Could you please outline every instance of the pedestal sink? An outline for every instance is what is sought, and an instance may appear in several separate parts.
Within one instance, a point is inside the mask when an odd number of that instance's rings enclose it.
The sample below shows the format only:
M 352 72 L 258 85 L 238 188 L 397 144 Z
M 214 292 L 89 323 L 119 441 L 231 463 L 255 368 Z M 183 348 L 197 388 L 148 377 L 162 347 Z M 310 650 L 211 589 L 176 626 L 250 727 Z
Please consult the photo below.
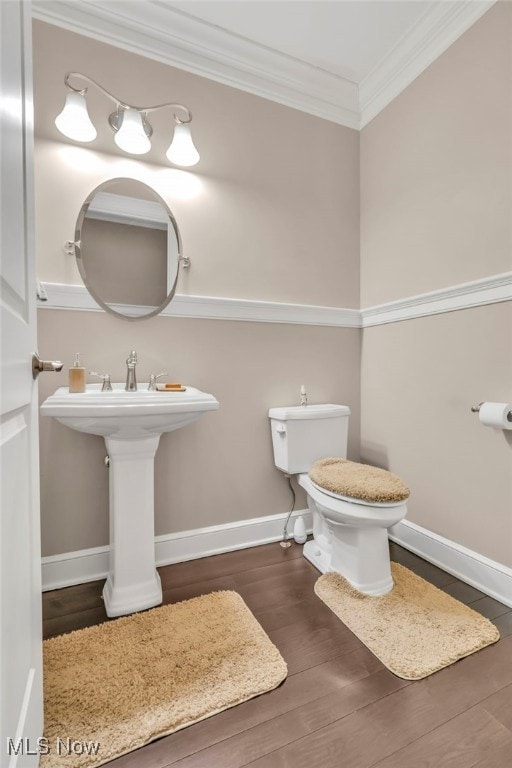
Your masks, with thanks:
M 219 409 L 219 404 L 214 396 L 188 386 L 184 392 L 147 391 L 147 384 L 140 384 L 138 391 L 126 392 L 123 384 L 115 383 L 111 392 L 101 392 L 101 384 L 88 384 L 85 393 L 70 393 L 68 388 L 60 388 L 41 405 L 41 413 L 55 418 L 64 425 L 76 430 L 104 437 L 109 457 L 110 475 L 109 489 L 110 501 L 110 561 L 109 572 L 103 593 L 107 615 L 113 617 L 152 607 L 163 602 L 160 578 L 155 566 L 154 537 L 154 459 L 161 434 L 178 429 L 198 419 L 204 412 Z

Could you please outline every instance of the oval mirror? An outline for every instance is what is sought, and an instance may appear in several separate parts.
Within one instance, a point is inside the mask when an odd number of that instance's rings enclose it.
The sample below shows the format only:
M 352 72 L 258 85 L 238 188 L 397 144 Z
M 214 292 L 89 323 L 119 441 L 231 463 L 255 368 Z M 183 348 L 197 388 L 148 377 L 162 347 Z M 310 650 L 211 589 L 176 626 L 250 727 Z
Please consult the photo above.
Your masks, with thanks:
M 134 179 L 116 178 L 99 185 L 84 202 L 77 221 L 75 236 L 75 251 L 78 268 L 87 289 L 99 305 L 112 314 L 128 320 L 144 319 L 156 315 L 171 301 L 176 289 L 181 252 L 181 241 L 176 221 L 162 198 L 147 185 Z

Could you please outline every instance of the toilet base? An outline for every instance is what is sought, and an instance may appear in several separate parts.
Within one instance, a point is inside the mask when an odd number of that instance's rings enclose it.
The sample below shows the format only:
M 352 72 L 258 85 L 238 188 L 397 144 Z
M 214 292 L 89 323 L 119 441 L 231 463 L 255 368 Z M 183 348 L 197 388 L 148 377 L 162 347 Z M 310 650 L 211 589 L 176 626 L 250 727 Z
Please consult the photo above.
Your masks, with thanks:
M 339 573 L 357 591 L 372 596 L 384 595 L 393 589 L 394 585 L 391 573 L 387 527 L 406 516 L 406 504 L 377 506 L 374 510 L 363 504 L 357 504 L 342 498 L 331 497 L 314 486 L 307 475 L 301 474 L 298 482 L 307 492 L 308 506 L 312 515 L 313 527 L 313 538 L 304 545 L 303 554 L 321 573 L 332 572 Z
M 384 595 L 393 589 L 394 583 L 391 575 L 389 549 L 387 529 L 379 527 L 359 528 L 345 525 L 330 518 L 325 522 L 332 535 L 332 551 L 329 570 L 339 573 L 358 591 L 371 596 Z
M 344 568 L 336 568 L 331 565 L 331 554 L 320 549 L 313 538 L 304 544 L 303 551 L 303 556 L 322 574 L 330 572 L 339 573 L 355 589 L 364 594 L 371 596 L 378 596 L 386 594 L 392 590 L 394 586 L 393 580 L 390 574 L 385 574 L 384 578 L 376 580 L 371 583 L 360 584 L 351 579 L 343 572 Z
M 311 539 L 304 544 L 303 551 L 303 556 L 317 568 L 322 574 L 327 572 L 329 570 L 330 554 L 320 549 L 314 539 Z

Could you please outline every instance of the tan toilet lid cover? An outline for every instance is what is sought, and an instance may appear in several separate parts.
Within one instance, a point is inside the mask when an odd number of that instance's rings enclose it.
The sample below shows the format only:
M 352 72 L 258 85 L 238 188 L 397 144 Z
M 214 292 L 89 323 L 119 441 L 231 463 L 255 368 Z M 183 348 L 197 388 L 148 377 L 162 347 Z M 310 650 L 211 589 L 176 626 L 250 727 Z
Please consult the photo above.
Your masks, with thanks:
M 311 468 L 309 474 L 310 479 L 318 486 L 334 493 L 370 502 L 385 503 L 402 502 L 410 496 L 410 490 L 398 476 L 384 469 L 339 458 L 327 458 L 315 462 Z

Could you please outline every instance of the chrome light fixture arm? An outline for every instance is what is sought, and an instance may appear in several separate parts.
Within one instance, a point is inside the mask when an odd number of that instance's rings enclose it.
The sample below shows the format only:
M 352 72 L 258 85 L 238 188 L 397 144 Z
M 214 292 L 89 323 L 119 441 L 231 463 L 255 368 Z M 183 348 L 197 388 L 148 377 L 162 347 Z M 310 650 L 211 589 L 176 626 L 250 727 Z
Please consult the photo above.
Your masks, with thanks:
M 74 87 L 70 82 L 70 78 L 79 78 L 93 85 L 115 104 L 118 109 L 133 109 L 145 115 L 150 112 L 165 108 L 169 108 L 181 110 L 185 113 L 184 119 L 175 114 L 174 115 L 175 122 L 179 124 L 186 124 L 191 122 L 192 118 L 192 114 L 186 105 L 174 102 L 167 102 L 150 106 L 142 106 L 132 105 L 119 99 L 102 86 L 97 81 L 90 77 L 78 72 L 69 72 L 65 74 L 64 82 L 68 90 L 81 95 L 85 95 L 88 89 L 87 86 L 83 88 Z

